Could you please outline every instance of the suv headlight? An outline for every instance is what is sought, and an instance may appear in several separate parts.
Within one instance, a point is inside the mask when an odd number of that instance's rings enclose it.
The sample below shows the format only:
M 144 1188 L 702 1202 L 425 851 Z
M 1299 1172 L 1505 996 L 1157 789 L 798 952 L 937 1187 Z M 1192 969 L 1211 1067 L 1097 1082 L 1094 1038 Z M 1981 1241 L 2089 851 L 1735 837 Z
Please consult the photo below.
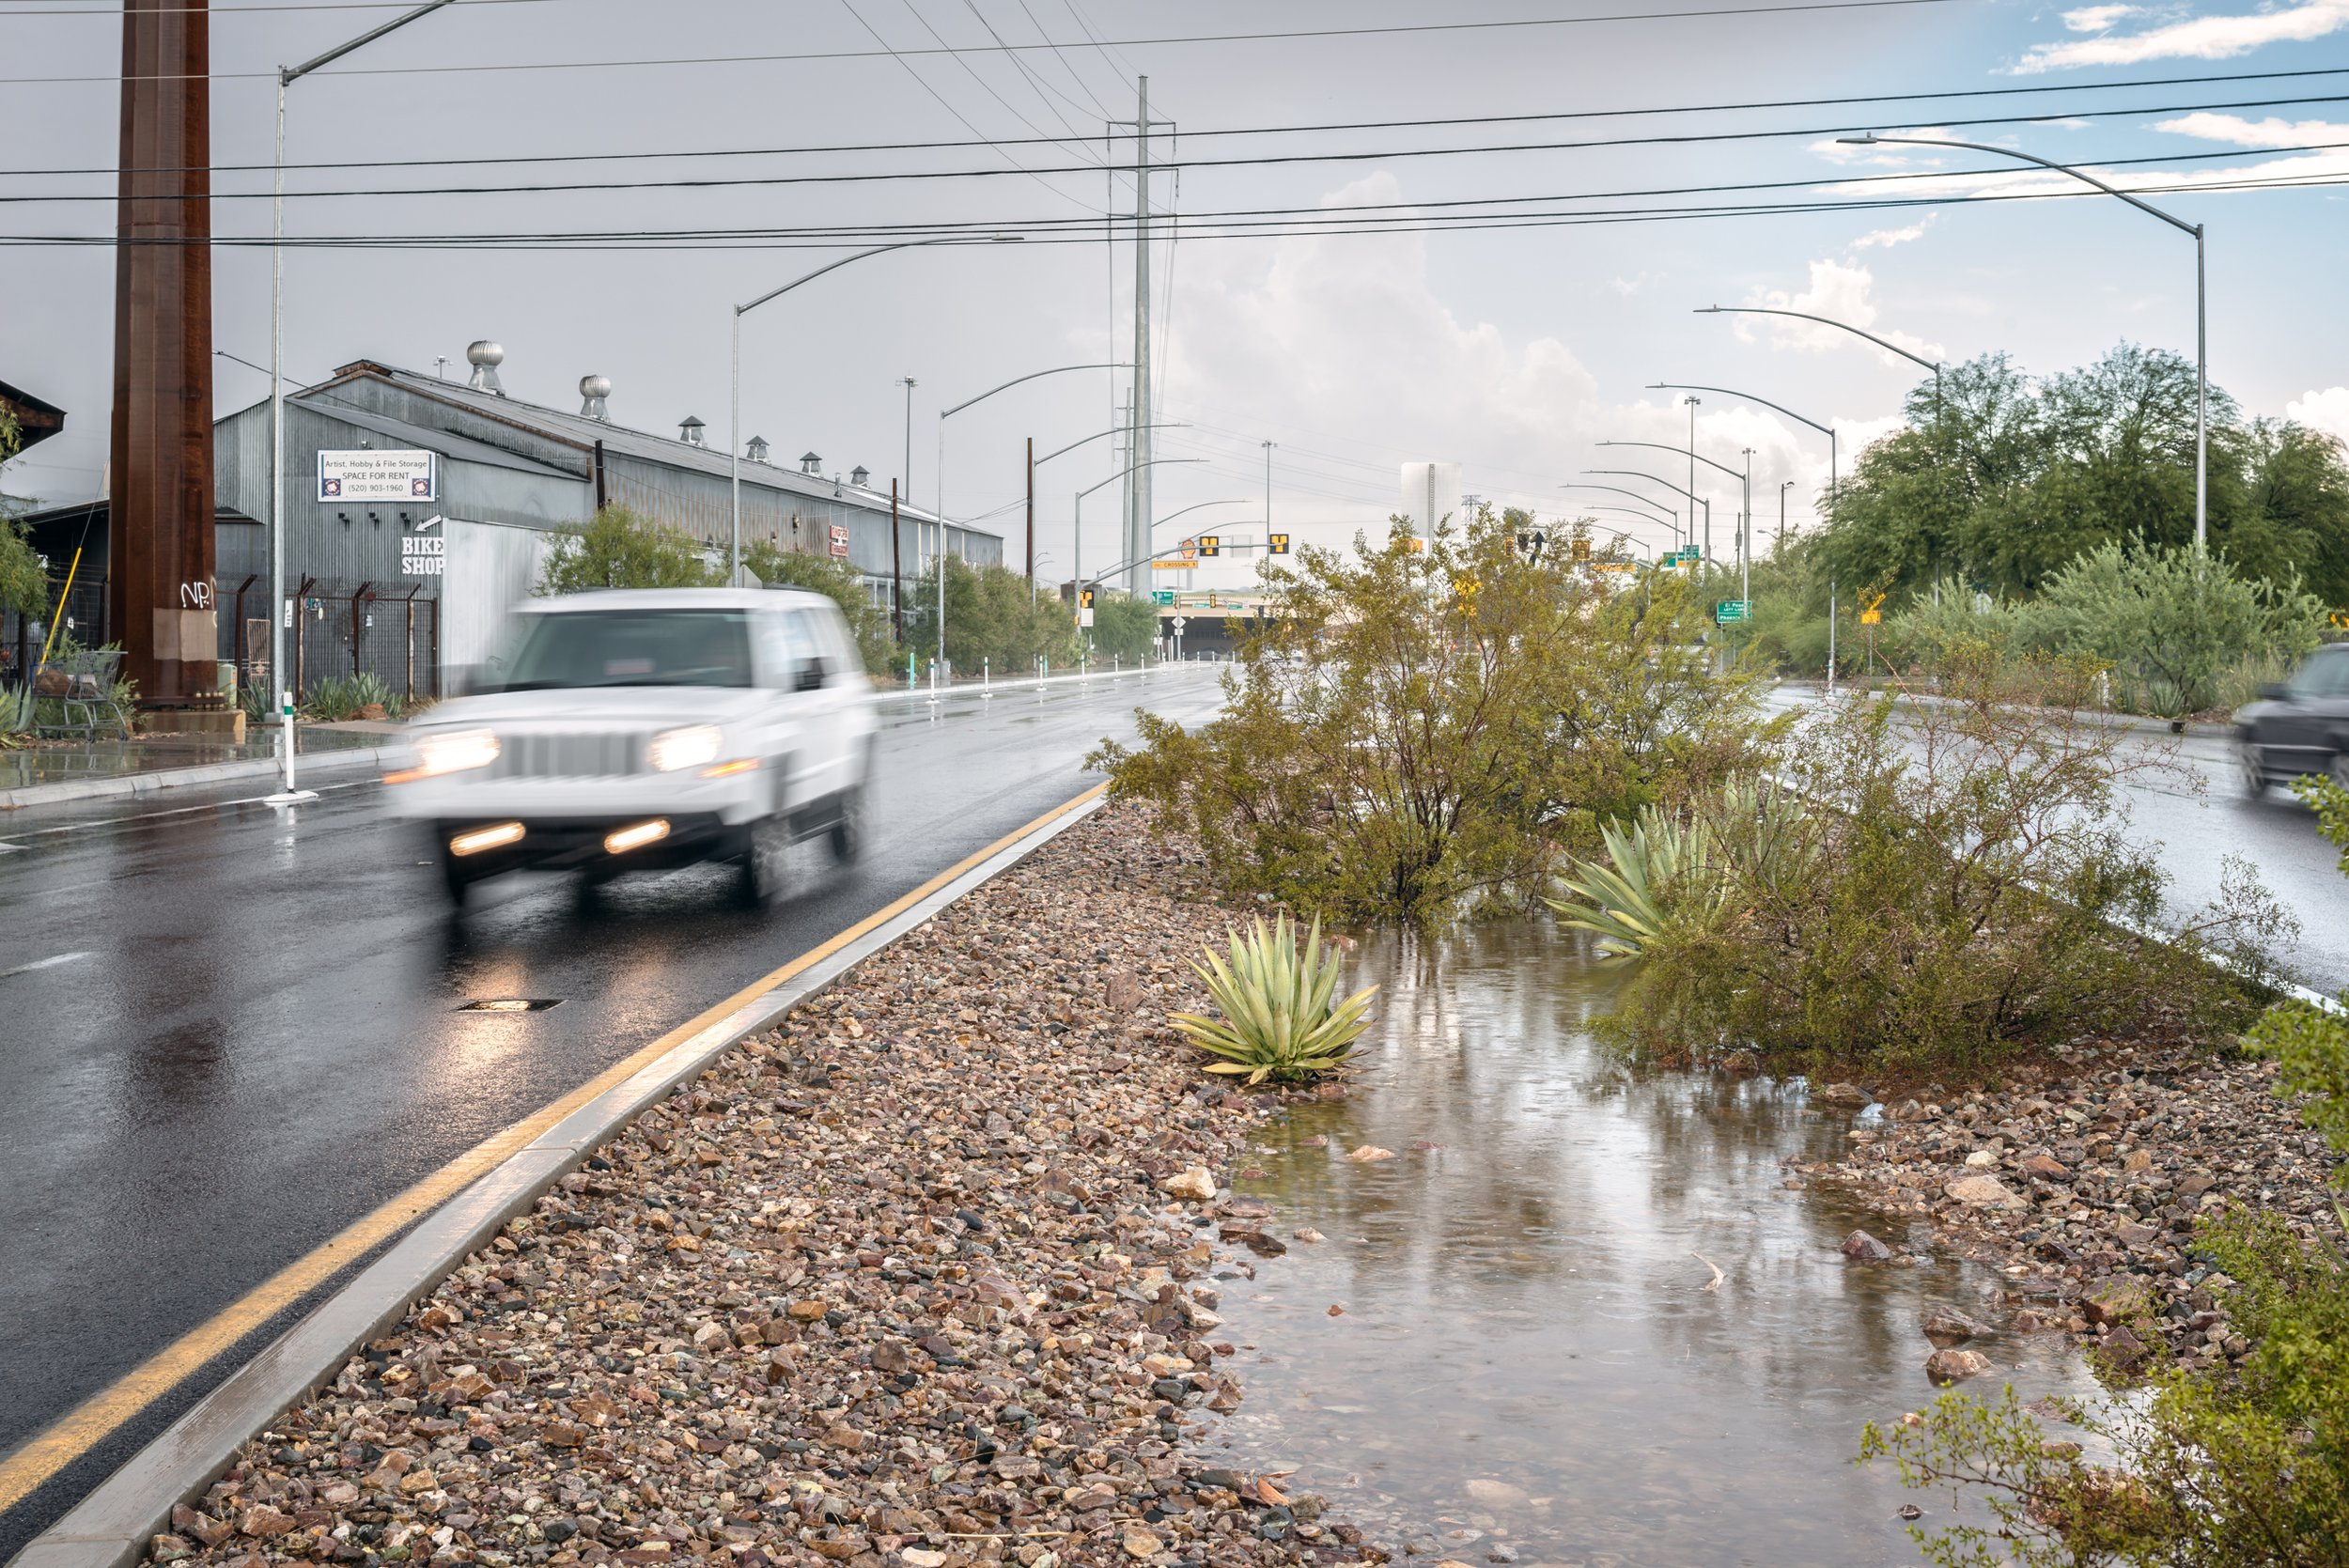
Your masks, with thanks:
M 424 736 L 415 742 L 419 766 L 407 771 L 410 778 L 429 777 L 487 767 L 497 760 L 502 750 L 496 734 L 485 729 L 453 731 Z
M 699 767 L 711 762 L 718 756 L 723 738 L 721 730 L 714 725 L 697 724 L 665 731 L 654 736 L 647 747 L 646 759 L 656 770 L 672 771 Z

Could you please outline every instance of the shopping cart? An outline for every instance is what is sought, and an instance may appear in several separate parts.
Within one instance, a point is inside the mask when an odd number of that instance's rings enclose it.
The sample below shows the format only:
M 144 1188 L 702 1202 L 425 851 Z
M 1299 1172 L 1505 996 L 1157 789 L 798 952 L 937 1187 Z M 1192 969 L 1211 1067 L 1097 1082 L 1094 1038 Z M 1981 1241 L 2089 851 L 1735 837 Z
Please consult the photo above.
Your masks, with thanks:
M 36 670 L 33 684 L 37 735 L 59 737 L 78 734 L 92 740 L 104 729 L 127 740 L 132 733 L 129 715 L 113 694 L 113 685 L 124 654 L 119 648 L 74 651 L 41 662 Z

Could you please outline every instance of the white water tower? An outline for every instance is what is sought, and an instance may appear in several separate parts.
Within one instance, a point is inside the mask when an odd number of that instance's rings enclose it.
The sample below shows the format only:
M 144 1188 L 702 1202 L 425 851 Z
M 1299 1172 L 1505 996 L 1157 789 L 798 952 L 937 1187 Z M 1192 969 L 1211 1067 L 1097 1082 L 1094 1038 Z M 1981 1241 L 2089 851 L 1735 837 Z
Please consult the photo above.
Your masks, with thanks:
M 1399 514 L 1408 519 L 1414 532 L 1423 536 L 1447 517 L 1457 518 L 1461 508 L 1461 468 L 1457 462 L 1408 462 L 1401 465 Z

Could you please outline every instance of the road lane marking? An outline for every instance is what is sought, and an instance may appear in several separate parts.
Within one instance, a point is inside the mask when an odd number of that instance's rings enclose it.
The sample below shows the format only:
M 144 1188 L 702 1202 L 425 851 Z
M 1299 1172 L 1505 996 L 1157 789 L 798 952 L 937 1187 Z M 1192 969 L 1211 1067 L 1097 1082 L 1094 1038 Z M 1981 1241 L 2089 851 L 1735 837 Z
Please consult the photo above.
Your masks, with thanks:
M 524 1120 L 493 1135 L 275 1274 L 36 1435 L 0 1461 L 0 1514 L 7 1511 L 219 1355 L 412 1223 L 453 1197 L 581 1108 L 661 1058 L 671 1048 L 872 931 L 1006 848 L 1106 793 L 1104 782 L 1089 788 L 977 851 L 604 1070 Z
M 92 952 L 81 951 L 57 955 L 5 970 L 0 970 L 0 980 L 58 966 L 92 956 Z
M 246 804 L 265 803 L 269 797 L 237 798 L 129 815 L 62 824 L 51 827 L 26 829 L 14 836 L 23 838 L 92 831 L 101 828 L 223 810 Z M 320 795 L 350 789 L 375 786 L 380 781 L 370 778 L 352 782 L 316 786 Z M 0 848 L 23 849 L 26 846 L 0 844 Z

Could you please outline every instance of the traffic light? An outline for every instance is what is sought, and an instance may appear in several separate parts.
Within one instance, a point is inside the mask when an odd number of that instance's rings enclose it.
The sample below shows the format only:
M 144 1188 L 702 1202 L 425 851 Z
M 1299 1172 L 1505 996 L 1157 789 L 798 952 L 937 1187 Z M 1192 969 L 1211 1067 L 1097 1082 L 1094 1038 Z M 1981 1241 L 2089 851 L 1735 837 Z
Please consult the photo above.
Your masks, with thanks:
M 1203 557 L 1216 557 L 1220 555 L 1220 536 L 1201 536 L 1198 541 L 1198 552 Z
M 1096 588 L 1087 585 L 1079 590 L 1079 608 L 1091 611 L 1095 606 Z
M 1283 555 L 1289 553 L 1289 534 L 1283 532 L 1270 533 L 1268 551 L 1270 554 Z
M 1579 564 L 1587 563 L 1592 557 L 1591 542 L 1588 538 L 1579 537 L 1572 540 L 1570 551 L 1572 561 Z

